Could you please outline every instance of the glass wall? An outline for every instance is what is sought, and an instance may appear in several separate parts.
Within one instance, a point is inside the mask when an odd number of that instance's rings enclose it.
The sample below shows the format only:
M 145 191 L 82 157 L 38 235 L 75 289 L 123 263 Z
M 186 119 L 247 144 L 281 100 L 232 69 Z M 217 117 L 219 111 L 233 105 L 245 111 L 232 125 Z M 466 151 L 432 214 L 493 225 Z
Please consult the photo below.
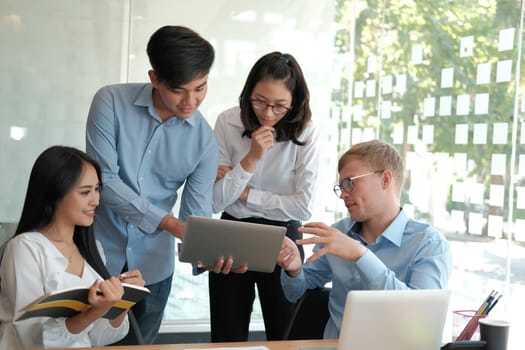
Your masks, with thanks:
M 162 0 L 55 0 L 35 3 L 29 0 L 3 0 L 0 4 L 0 73 L 0 103 L 2 110 L 0 126 L 0 240 L 11 234 L 21 209 L 30 168 L 37 154 L 52 144 L 65 144 L 84 149 L 85 121 L 93 93 L 102 85 L 130 81 L 147 81 L 148 63 L 144 48 L 152 31 L 165 24 L 189 25 L 212 42 L 218 55 L 209 80 L 209 93 L 201 109 L 212 127 L 219 112 L 235 104 L 249 69 L 259 56 L 274 50 L 292 53 L 302 66 L 311 91 L 314 121 L 322 127 L 322 161 L 313 219 L 330 223 L 346 215 L 345 209 L 330 189 L 336 181 L 337 156 L 354 143 L 376 137 L 394 144 L 402 153 L 408 165 L 402 202 L 415 218 L 434 224 L 447 236 L 453 249 L 454 271 L 449 285 L 453 292 L 451 308 L 476 308 L 493 288 L 504 294 L 492 315 L 511 319 L 514 331 L 524 326 L 518 313 L 525 308 L 519 296 L 524 293 L 525 271 L 521 264 L 525 256 L 525 130 L 523 122 L 525 107 L 521 76 L 521 64 L 523 8 L 519 0 L 450 1 L 270 0 L 195 0 L 190 2 Z M 192 276 L 189 265 L 177 263 L 172 294 L 165 317 L 163 331 L 208 329 L 207 275 Z M 513 331 L 510 339 L 517 344 L 518 332 Z M 256 309 L 254 320 L 260 322 L 260 311 Z
M 396 145 L 405 158 L 407 170 L 402 201 L 415 218 L 431 223 L 442 231 L 452 244 L 454 268 L 450 288 L 454 291 L 451 309 L 476 309 L 493 289 L 503 294 L 502 302 L 490 314 L 494 317 L 506 317 L 511 320 L 516 338 L 525 304 L 520 296 L 524 293 L 525 272 L 521 266 L 525 255 L 524 216 L 525 137 L 523 119 L 525 109 L 521 75 L 523 64 L 521 58 L 523 9 L 520 1 L 355 1 L 336 3 L 336 21 L 344 27 L 337 32 L 335 46 L 345 58 L 348 75 L 341 74 L 341 84 L 334 94 L 333 102 L 340 110 L 340 149 L 375 136 Z

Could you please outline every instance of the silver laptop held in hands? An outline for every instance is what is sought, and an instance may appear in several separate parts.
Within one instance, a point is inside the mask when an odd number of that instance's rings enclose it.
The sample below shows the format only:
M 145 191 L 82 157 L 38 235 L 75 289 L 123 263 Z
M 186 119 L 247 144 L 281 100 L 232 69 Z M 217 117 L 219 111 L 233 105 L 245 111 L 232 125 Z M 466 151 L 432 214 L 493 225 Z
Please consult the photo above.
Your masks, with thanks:
M 185 234 L 179 252 L 179 261 L 194 263 L 199 261 L 209 266 L 213 266 L 219 257 L 227 257 L 232 256 L 234 260 L 234 268 L 240 267 L 243 263 L 247 263 L 249 271 L 273 272 L 275 268 L 277 259 L 286 231 L 286 227 L 227 220 L 217 219 L 205 217 L 189 216 L 186 222 Z

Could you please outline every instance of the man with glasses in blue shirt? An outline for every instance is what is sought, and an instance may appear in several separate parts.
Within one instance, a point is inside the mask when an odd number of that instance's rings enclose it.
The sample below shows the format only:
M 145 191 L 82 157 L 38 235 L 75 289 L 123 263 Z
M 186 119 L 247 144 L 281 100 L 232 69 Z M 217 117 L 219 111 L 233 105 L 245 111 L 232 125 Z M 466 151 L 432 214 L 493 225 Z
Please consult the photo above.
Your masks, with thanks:
M 329 282 L 333 282 L 329 300 L 330 318 L 325 328 L 324 339 L 338 339 L 347 292 L 353 290 L 447 289 L 452 265 L 449 245 L 445 237 L 432 226 L 411 219 L 401 206 L 400 199 L 404 178 L 404 166 L 402 158 L 395 148 L 379 140 L 374 140 L 354 145 L 340 157 L 338 165 L 340 183 L 334 186 L 334 193 L 343 200 L 350 216 L 330 226 L 319 222 L 306 223 L 299 231 L 313 236 L 295 242 L 299 244 L 315 244 L 312 254 L 302 266 L 296 245 L 286 238 L 277 262 L 282 267 L 281 281 L 285 295 L 292 302 L 297 301 L 306 290 L 325 286 Z
M 185 220 L 190 215 L 211 216 L 213 187 L 218 167 L 218 147 L 213 131 L 198 109 L 206 95 L 208 75 L 214 60 L 214 50 L 211 44 L 191 29 L 179 26 L 164 26 L 157 30 L 148 41 L 147 52 L 152 69 L 148 71 L 150 82 L 118 84 L 103 87 L 94 96 L 88 118 L 86 134 L 87 153 L 101 164 L 103 188 L 94 224 L 95 236 L 102 243 L 107 260 L 107 268 L 113 275 L 133 269 L 139 269 L 151 294 L 132 308 L 146 344 L 153 343 L 157 335 L 171 288 L 174 269 L 175 238 L 182 239 L 185 229 Z M 177 190 L 183 186 L 178 219 L 171 214 L 178 197 Z

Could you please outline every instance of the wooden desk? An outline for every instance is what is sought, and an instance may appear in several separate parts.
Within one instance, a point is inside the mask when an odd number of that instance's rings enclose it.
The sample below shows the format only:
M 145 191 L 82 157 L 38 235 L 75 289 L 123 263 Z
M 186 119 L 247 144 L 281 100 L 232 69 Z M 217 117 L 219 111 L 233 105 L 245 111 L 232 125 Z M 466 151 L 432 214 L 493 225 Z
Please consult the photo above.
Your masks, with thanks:
M 262 341 L 244 342 L 222 343 L 199 343 L 177 344 L 140 345 L 132 346 L 117 346 L 107 347 L 89 348 L 92 350 L 123 350 L 127 349 L 134 350 L 174 350 L 197 349 L 205 349 L 225 347 L 238 347 L 265 346 L 271 350 L 295 350 L 311 348 L 327 347 L 331 347 L 335 348 L 337 345 L 337 340 L 294 340 L 292 341 Z

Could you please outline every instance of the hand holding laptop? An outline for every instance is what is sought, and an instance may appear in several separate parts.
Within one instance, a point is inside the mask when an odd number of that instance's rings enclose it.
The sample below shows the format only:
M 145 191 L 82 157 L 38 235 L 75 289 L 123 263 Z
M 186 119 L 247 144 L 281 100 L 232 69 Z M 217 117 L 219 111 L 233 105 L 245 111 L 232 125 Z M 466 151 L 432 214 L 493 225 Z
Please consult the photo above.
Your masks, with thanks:
M 216 262 L 214 266 L 205 265 L 202 261 L 197 261 L 197 267 L 216 273 L 228 274 L 231 273 L 244 274 L 248 269 L 248 264 L 242 264 L 240 268 L 234 268 L 232 269 L 234 261 L 232 257 L 225 258 L 219 257 Z
M 299 251 L 295 243 L 289 238 L 285 236 L 277 260 L 277 264 L 291 276 L 296 277 L 300 272 L 302 268 L 302 263 Z
M 194 216 L 188 216 L 184 238 L 180 246 L 179 261 L 194 263 L 198 266 L 219 273 L 243 273 L 248 270 L 263 272 L 270 272 L 274 271 L 279 250 L 286 232 L 286 227 L 252 223 L 239 221 L 226 220 Z

